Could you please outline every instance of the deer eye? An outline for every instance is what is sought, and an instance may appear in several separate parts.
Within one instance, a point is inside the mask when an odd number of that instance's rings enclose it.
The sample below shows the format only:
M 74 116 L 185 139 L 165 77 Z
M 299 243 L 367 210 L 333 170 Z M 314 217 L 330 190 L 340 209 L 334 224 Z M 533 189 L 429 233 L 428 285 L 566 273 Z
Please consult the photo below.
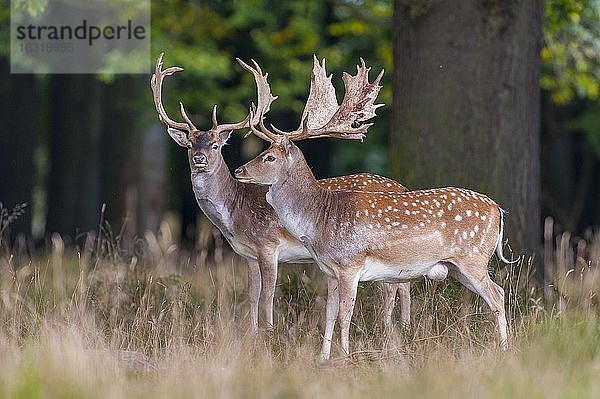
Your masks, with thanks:
M 271 155 L 269 155 L 263 159 L 267 162 L 271 162 L 275 161 L 275 157 Z
M 214 150 L 218 150 L 219 147 L 218 144 L 217 145 L 216 143 L 212 145 L 212 149 Z

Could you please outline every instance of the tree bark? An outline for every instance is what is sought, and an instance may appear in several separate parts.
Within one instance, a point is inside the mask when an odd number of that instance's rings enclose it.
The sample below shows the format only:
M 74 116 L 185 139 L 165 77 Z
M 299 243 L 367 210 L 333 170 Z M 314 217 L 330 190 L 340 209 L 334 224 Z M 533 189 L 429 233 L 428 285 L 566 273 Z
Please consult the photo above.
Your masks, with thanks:
M 539 83 L 541 32 L 541 4 L 539 0 L 472 0 L 456 2 L 445 0 L 419 2 L 396 0 L 394 12 L 394 92 L 393 127 L 390 139 L 390 173 L 409 187 L 463 186 L 487 194 L 508 211 L 506 235 L 516 253 L 537 251 L 541 241 L 540 221 L 540 94 Z

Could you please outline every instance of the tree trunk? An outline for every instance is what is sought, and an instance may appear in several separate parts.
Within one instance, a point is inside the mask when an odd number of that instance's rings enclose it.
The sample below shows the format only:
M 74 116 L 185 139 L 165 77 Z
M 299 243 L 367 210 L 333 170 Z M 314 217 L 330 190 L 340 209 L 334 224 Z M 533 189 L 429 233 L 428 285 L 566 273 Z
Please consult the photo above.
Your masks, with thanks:
M 394 14 L 394 94 L 393 127 L 390 139 L 390 172 L 409 187 L 463 186 L 487 194 L 508 211 L 506 235 L 516 253 L 537 251 L 541 241 L 540 228 L 540 95 L 539 82 L 541 31 L 541 4 L 539 0 L 485 0 L 412 2 L 396 0 Z

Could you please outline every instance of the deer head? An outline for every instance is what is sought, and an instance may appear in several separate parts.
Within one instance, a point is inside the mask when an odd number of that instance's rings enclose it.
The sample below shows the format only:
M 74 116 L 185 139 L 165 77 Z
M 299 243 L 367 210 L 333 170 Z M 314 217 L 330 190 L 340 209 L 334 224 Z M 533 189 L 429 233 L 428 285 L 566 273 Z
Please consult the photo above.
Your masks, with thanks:
M 285 135 L 281 135 L 281 137 L 272 142 L 271 146 L 254 159 L 235 171 L 235 177 L 241 182 L 265 185 L 269 185 L 277 183 L 281 179 L 288 179 L 293 173 L 293 166 L 305 159 L 304 156 L 297 146 Z
M 180 112 L 184 122 L 175 121 L 168 116 L 162 103 L 162 87 L 164 78 L 184 69 L 176 66 L 162 70 L 162 60 L 165 53 L 161 53 L 156 62 L 155 72 L 152 76 L 151 80 L 154 102 L 160 120 L 167 125 L 169 135 L 179 145 L 188 149 L 188 156 L 190 167 L 193 172 L 211 174 L 222 161 L 221 149 L 227 141 L 234 130 L 250 127 L 259 123 L 259 115 L 263 115 L 269 111 L 270 105 L 277 97 L 272 96 L 267 80 L 268 74 L 263 75 L 259 66 L 253 61 L 255 69 L 238 59 L 238 63 L 245 69 L 253 74 L 257 86 L 258 96 L 257 105 L 252 104 L 251 111 L 245 119 L 237 123 L 221 124 L 217 123 L 217 105 L 214 106 L 212 114 L 212 127 L 206 131 L 199 130 L 193 123 L 185 110 L 184 104 L 180 102 Z
M 289 177 L 294 173 L 294 165 L 305 161 L 302 153 L 292 141 L 325 137 L 332 137 L 362 141 L 371 123 L 363 124 L 363 122 L 376 116 L 375 110 L 384 104 L 373 104 L 381 88 L 379 83 L 385 71 L 381 71 L 373 83 L 369 83 L 368 74 L 370 70 L 361 58 L 361 65 L 357 67 L 357 75 L 343 74 L 345 93 L 342 104 L 338 105 L 331 77 L 326 75 L 324 59 L 321 65 L 315 55 L 308 99 L 304 109 L 300 126 L 292 132 L 285 132 L 273 126 L 274 133 L 266 128 L 263 123 L 264 115 L 258 117 L 259 130 L 255 126 L 250 126 L 252 132 L 257 136 L 272 143 L 270 147 L 254 159 L 235 171 L 235 176 L 239 181 L 268 185 Z M 252 120 L 256 117 L 251 111 Z

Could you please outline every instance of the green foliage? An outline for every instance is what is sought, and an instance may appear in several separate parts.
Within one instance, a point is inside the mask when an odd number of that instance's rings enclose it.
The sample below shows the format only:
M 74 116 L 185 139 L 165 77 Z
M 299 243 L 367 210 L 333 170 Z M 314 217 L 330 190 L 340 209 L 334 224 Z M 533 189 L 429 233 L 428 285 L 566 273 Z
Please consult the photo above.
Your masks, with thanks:
M 600 119 L 597 114 L 600 109 L 600 0 L 551 0 L 544 2 L 544 45 L 541 52 L 542 62 L 542 74 L 540 80 L 541 87 L 549 91 L 554 103 L 561 105 L 580 99 L 588 101 L 588 105 L 577 118 L 568 124 L 569 129 L 579 131 L 584 134 L 589 144 L 593 149 L 596 156 L 600 158 Z
M 48 0 L 12 0 L 12 4 L 15 10 L 22 10 L 29 14 L 30 16 L 34 17 L 44 12 L 48 4 Z
M 541 53 L 543 65 L 541 80 L 541 87 L 551 92 L 553 100 L 559 104 L 567 103 L 575 97 L 593 99 L 598 99 L 600 92 L 600 0 L 550 0 L 544 2 L 544 45 Z

